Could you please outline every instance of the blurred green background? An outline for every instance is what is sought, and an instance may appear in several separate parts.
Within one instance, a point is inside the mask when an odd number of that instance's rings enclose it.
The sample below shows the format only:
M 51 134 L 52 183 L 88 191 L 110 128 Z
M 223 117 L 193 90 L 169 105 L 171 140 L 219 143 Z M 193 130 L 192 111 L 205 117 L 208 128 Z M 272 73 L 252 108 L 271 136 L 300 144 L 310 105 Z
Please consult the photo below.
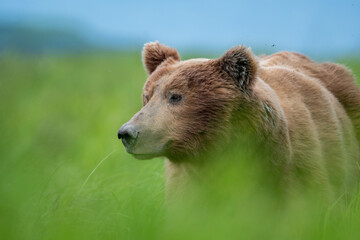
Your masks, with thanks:
M 116 135 L 119 127 L 141 108 L 141 94 L 146 75 L 142 65 L 140 52 L 143 44 L 150 40 L 157 40 L 178 48 L 183 58 L 198 57 L 219 57 L 222 52 L 234 45 L 243 43 L 252 47 L 256 53 L 270 53 L 282 50 L 293 50 L 305 53 L 319 61 L 334 61 L 347 65 L 359 79 L 360 73 L 359 42 L 359 3 L 348 1 L 343 2 L 329 1 L 291 3 L 283 1 L 254 3 L 242 1 L 169 3 L 164 1 L 131 3 L 110 1 L 102 3 L 79 1 L 4 1 L 0 5 L 0 239 L 228 239 L 360 239 L 360 195 L 348 200 L 340 199 L 329 204 L 321 203 L 313 196 L 299 196 L 285 201 L 269 188 L 251 158 L 228 155 L 215 157 L 235 162 L 230 168 L 225 167 L 204 186 L 196 186 L 176 205 L 170 208 L 164 204 L 164 160 L 160 158 L 147 161 L 136 160 L 126 152 Z
M 136 160 L 126 153 L 116 134 L 120 125 L 128 120 L 141 106 L 141 90 L 146 77 L 142 66 L 140 53 L 98 53 L 92 54 L 63 56 L 41 55 L 31 57 L 14 54 L 5 55 L 0 58 L 0 109 L 1 113 L 0 166 L 0 239 L 242 239 L 358 239 L 360 232 L 360 213 L 359 204 L 360 196 L 352 200 L 349 204 L 317 205 L 311 199 L 301 198 L 285 203 L 279 203 L 274 194 L 266 192 L 257 178 L 257 171 L 252 171 L 248 161 L 234 157 L 235 162 L 245 162 L 238 168 L 225 171 L 209 184 L 209 189 L 193 194 L 191 204 L 185 203 L 169 214 L 164 204 L 164 163 L 162 158 L 145 161 Z M 340 61 L 351 67 L 356 75 L 360 76 L 360 62 L 345 59 Z M 111 153 L 96 170 L 84 185 L 85 180 L 98 164 Z

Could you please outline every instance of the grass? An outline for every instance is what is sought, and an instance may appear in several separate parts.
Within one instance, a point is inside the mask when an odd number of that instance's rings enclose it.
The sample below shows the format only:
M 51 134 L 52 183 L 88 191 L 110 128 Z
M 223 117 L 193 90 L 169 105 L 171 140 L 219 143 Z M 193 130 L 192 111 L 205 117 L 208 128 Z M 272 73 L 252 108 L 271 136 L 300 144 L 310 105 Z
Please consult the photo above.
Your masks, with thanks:
M 118 128 L 141 108 L 141 92 L 146 76 L 141 63 L 140 54 L 98 54 L 77 56 L 24 56 L 7 54 L 0 57 L 0 234 L 0 239 L 360 239 L 360 195 L 346 203 L 335 203 L 329 206 L 320 204 L 314 199 L 300 197 L 284 203 L 278 200 L 275 195 L 267 190 L 262 180 L 257 178 L 257 171 L 244 160 L 238 167 L 221 172 L 215 180 L 195 190 L 183 202 L 172 209 L 164 207 L 164 159 L 154 159 L 150 161 L 137 161 L 127 154 L 116 136 Z M 341 62 L 351 67 L 356 75 L 360 77 L 360 62 L 346 59 Z

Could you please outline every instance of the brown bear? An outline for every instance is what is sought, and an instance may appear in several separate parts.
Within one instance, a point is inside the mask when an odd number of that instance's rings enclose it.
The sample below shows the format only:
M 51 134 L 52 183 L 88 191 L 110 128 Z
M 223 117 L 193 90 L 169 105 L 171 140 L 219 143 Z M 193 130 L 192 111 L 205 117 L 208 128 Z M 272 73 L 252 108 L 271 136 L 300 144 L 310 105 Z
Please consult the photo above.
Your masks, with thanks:
M 342 65 L 331 63 L 316 63 L 303 55 L 291 52 L 282 52 L 267 56 L 257 57 L 252 54 L 251 50 L 243 46 L 234 47 L 218 59 L 193 59 L 182 61 L 176 49 L 155 42 L 145 44 L 143 51 L 143 62 L 148 75 L 143 91 L 143 108 L 121 127 L 118 134 L 128 152 L 139 159 L 147 159 L 162 156 L 166 156 L 166 188 L 175 189 L 193 172 L 206 161 L 206 154 L 218 149 L 235 139 L 251 136 L 262 146 L 273 170 L 278 172 L 285 186 L 297 182 L 304 184 L 318 184 L 328 192 L 341 193 L 349 190 L 357 184 L 359 174 L 360 106 L 360 92 L 350 71 Z

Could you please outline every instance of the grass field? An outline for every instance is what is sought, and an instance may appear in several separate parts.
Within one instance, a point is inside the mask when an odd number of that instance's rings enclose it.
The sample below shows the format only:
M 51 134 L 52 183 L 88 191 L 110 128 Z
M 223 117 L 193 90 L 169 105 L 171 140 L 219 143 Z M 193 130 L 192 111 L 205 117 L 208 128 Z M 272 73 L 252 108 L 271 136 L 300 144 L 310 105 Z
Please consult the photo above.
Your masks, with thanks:
M 145 161 L 136 160 L 126 153 L 116 134 L 119 127 L 140 109 L 142 86 L 146 78 L 139 54 L 97 54 L 77 56 L 24 56 L 7 54 L 0 57 L 0 239 L 216 239 L 360 239 L 360 196 L 345 204 L 340 201 L 325 206 L 310 198 L 298 198 L 285 203 L 279 203 L 274 194 L 270 194 L 256 177 L 257 170 L 248 170 L 246 161 L 235 171 L 226 171 L 213 182 L 209 183 L 208 191 L 200 197 L 195 192 L 191 197 L 192 204 L 181 204 L 170 212 L 164 205 L 164 159 Z M 343 60 L 356 74 L 360 77 L 360 61 Z M 96 167 L 103 158 L 102 164 Z

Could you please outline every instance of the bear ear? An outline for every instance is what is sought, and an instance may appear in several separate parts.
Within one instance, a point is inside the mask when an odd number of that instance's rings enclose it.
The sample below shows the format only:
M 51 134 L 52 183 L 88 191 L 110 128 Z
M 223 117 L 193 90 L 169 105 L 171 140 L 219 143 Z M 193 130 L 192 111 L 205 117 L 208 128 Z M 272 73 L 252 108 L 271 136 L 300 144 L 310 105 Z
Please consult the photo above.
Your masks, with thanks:
M 247 89 L 251 88 L 257 73 L 258 67 L 258 63 L 255 57 L 252 53 L 251 50 L 243 46 L 238 46 L 231 49 L 224 54 L 219 60 L 220 65 L 223 71 L 225 71 L 232 79 L 236 81 L 237 85 L 242 89 Z
M 148 74 L 150 74 L 155 71 L 156 68 L 163 62 L 168 59 L 172 58 L 173 61 L 180 61 L 180 57 L 176 49 L 165 46 L 167 45 L 160 44 L 156 41 L 157 42 L 151 42 L 144 45 L 143 52 L 142 51 L 143 62 Z

